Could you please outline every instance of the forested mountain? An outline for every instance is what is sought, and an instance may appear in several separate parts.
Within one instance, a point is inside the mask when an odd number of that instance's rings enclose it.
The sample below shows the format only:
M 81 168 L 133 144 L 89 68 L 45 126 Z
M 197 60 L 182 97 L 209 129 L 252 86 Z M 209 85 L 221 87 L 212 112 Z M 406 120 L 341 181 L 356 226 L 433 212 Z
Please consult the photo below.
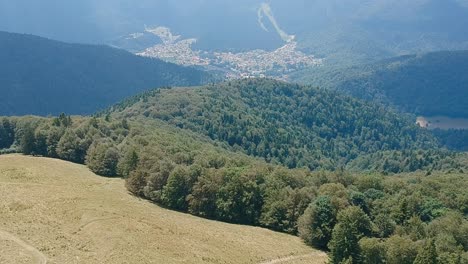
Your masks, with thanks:
M 453 152 L 445 147 L 466 150 L 468 133 L 463 130 L 429 130 L 415 124 L 416 114 L 468 118 L 468 51 L 455 51 L 468 49 L 468 0 L 349 0 L 344 4 L 342 0 L 203 0 L 183 1 L 161 0 L 104 0 L 60 1 L 0 0 L 0 30 L 37 34 L 71 42 L 108 43 L 139 49 L 154 42 L 154 38 L 138 32 L 159 26 L 160 41 L 183 45 L 175 52 L 196 60 L 187 46 L 210 52 L 225 50 L 233 52 L 257 49 L 275 50 L 285 44 L 323 59 L 323 65 L 289 76 L 310 85 L 293 84 L 269 79 L 245 79 L 214 84 L 216 78 L 205 72 L 134 55 L 126 51 L 104 46 L 69 44 L 33 36 L 0 32 L 0 115 L 57 115 L 53 117 L 23 116 L 0 117 L 0 155 L 12 153 L 53 158 L 84 164 L 95 174 L 107 177 L 122 177 L 130 193 L 166 208 L 206 218 L 237 224 L 258 226 L 299 236 L 308 245 L 328 252 L 330 264 L 468 264 L 468 153 Z M 108 220 L 123 221 L 132 213 L 115 207 L 105 211 L 109 218 L 95 218 L 77 212 L 75 222 Z M 22 171 L 7 168 L 2 173 L 14 184 L 30 182 L 41 185 L 49 184 Z M 92 260 L 100 258 L 80 240 L 71 242 L 63 236 L 58 242 L 69 248 L 80 249 Z M 6 215 L 21 217 L 32 208 L 18 201 L 4 206 Z M 156 227 L 135 216 L 135 221 L 121 232 L 142 232 L 141 226 Z M 61 222 L 44 218 L 41 223 L 49 223 L 68 232 Z M 187 248 L 183 239 L 175 239 L 169 247 Z M 34 251 L 52 254 L 48 241 Z M 160 231 L 180 236 L 181 230 L 157 228 Z M 33 227 L 26 231 L 14 224 L 18 233 L 36 232 Z M 68 195 L 67 190 L 54 185 L 54 189 Z M 182 38 L 196 38 L 179 43 L 174 41 Z M 284 52 L 286 60 L 293 61 L 289 52 Z M 270 262 L 296 260 L 287 257 Z M 203 260 L 212 262 L 217 259 L 203 256 Z M 83 228 L 75 227 L 79 232 L 88 235 Z M 215 251 L 226 254 L 219 245 Z M 83 185 L 94 187 L 83 178 Z M 151 217 L 166 217 L 152 212 Z M 145 252 L 135 252 L 136 259 Z M 156 205 L 146 204 L 141 210 Z
M 359 156 L 384 151 L 406 151 L 437 148 L 438 143 L 427 131 L 419 128 L 410 117 L 391 111 L 384 107 L 362 101 L 327 90 L 264 79 L 251 79 L 214 84 L 197 88 L 177 88 L 152 91 L 125 101 L 107 111 L 117 118 L 133 118 L 138 116 L 165 121 L 172 125 L 206 135 L 212 139 L 223 142 L 234 149 L 240 150 L 249 155 L 261 157 L 270 162 L 283 164 L 291 168 L 299 167 L 334 169 L 344 166 Z M 397 171 L 412 171 L 426 166 L 422 155 L 405 155 Z
M 39 115 L 58 114 L 62 112 L 70 114 L 88 114 L 104 108 L 126 97 L 145 90 L 163 86 L 182 85 L 199 85 L 211 78 L 208 74 L 195 69 L 182 67 L 157 60 L 136 56 L 128 52 L 104 46 L 69 44 L 50 40 L 34 36 L 0 32 L 0 115 L 15 115 L 34 114 Z
M 443 116 L 468 118 L 468 51 L 443 51 L 419 55 L 414 55 L 398 57 L 371 64 L 346 68 L 330 68 L 314 69 L 295 76 L 298 81 L 309 83 L 325 88 L 341 91 L 360 98 L 377 101 L 397 107 L 403 111 L 426 116 Z

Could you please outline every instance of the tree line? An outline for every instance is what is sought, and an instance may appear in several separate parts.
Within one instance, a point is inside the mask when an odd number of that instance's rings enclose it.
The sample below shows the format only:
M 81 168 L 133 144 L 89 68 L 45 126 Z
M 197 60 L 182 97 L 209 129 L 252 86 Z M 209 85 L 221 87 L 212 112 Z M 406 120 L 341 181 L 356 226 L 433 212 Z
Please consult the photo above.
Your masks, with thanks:
M 226 222 L 259 226 L 300 236 L 307 244 L 330 252 L 330 263 L 465 263 L 468 259 L 468 220 L 468 200 L 466 174 L 445 164 L 443 169 L 425 170 L 412 173 L 399 174 L 385 173 L 381 171 L 353 173 L 340 168 L 332 171 L 301 169 L 291 169 L 270 163 L 230 150 L 207 138 L 157 120 L 139 119 L 129 120 L 108 115 L 100 117 L 81 117 L 71 118 L 62 114 L 56 118 L 3 118 L 0 123 L 0 146 L 7 151 L 58 158 L 84 164 L 99 175 L 124 177 L 129 192 L 168 208 Z

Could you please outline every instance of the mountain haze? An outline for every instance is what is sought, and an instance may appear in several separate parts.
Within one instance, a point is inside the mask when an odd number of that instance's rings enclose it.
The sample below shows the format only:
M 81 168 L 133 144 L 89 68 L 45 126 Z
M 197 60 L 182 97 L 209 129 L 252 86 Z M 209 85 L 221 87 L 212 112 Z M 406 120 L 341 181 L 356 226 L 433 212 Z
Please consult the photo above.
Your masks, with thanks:
M 468 100 L 468 51 L 442 51 L 438 52 L 416 55 L 408 55 L 385 60 L 375 63 L 358 66 L 330 68 L 325 67 L 308 70 L 301 73 L 295 74 L 294 78 L 302 82 L 309 83 L 325 88 L 347 93 L 359 98 L 376 101 L 389 105 L 395 106 L 403 111 L 425 116 L 442 116 L 468 118 L 468 108 L 466 104 Z
M 64 43 L 34 36 L 0 32 L 0 91 L 2 95 L 0 99 L 0 115 L 23 115 L 28 114 L 45 115 L 52 114 L 56 115 L 62 112 L 70 114 L 89 114 L 119 101 L 126 97 L 145 90 L 163 86 L 182 85 L 199 85 L 210 79 L 209 75 L 199 70 L 183 67 L 153 59 L 145 58 L 134 55 L 126 51 L 104 46 L 99 46 Z
M 199 40 L 198 47 L 204 50 L 231 50 L 272 49 L 280 47 L 284 41 L 278 33 L 278 28 L 288 35 L 294 35 L 303 48 L 315 54 L 328 58 L 330 62 L 343 62 L 368 61 L 405 54 L 444 49 L 468 49 L 468 30 L 465 26 L 468 22 L 468 6 L 464 0 L 425 0 L 411 1 L 389 0 L 376 1 L 364 0 L 350 0 L 345 2 L 337 0 L 293 0 L 289 1 L 277 0 L 266 1 L 260 0 L 221 1 L 215 0 L 193 1 L 145 0 L 141 1 L 119 0 L 104 0 L 100 1 L 84 0 L 79 2 L 46 0 L 32 3 L 25 0 L 10 1 L 2 0 L 0 4 L 0 30 L 30 33 L 67 41 L 93 43 L 107 43 L 132 33 L 141 32 L 145 26 L 166 26 L 178 34 Z M 259 10 L 267 4 L 275 23 L 270 20 Z

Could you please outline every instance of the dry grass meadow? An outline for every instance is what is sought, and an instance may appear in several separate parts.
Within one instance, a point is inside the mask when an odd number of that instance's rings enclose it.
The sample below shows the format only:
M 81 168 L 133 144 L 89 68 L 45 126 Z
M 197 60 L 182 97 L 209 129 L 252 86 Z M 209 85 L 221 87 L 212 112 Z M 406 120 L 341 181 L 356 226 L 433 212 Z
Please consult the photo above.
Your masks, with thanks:
M 306 263 L 317 264 L 326 262 L 327 256 L 323 253 L 307 247 L 296 237 L 260 228 L 234 225 L 207 220 L 161 208 L 156 205 L 134 197 L 126 192 L 123 179 L 112 179 L 96 176 L 84 166 L 53 159 L 28 157 L 17 155 L 0 156 L 0 263 L 169 263 Z

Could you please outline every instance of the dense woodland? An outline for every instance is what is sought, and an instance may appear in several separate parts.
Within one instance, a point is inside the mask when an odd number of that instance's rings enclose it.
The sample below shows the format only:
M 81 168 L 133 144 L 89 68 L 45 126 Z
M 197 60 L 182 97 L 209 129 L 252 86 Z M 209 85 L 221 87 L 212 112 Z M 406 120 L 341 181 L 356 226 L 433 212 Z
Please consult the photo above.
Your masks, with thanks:
M 109 106 L 131 95 L 148 89 L 165 86 L 199 85 L 211 80 L 211 75 L 199 70 L 184 67 L 154 59 L 140 57 L 125 51 L 104 46 L 69 44 L 28 35 L 0 32 L 0 91 L 2 95 L 0 99 L 0 115 L 23 115 L 27 114 L 44 115 L 57 115 L 63 112 L 70 114 L 89 114 Z
M 427 116 L 435 116 L 440 115 L 444 116 L 468 118 L 468 109 L 466 105 L 468 97 L 468 51 L 444 51 L 418 55 L 413 55 L 398 57 L 371 64 L 341 68 L 336 66 L 311 69 L 304 73 L 297 74 L 293 79 L 307 83 L 312 83 L 321 87 L 345 92 L 359 98 L 381 102 L 385 104 L 394 106 L 406 112 Z
M 451 149 L 459 151 L 468 151 L 468 130 L 466 129 L 452 129 L 448 130 L 436 129 L 431 132 L 438 138 L 438 139 L 440 143 L 444 145 Z
M 98 175 L 125 178 L 129 192 L 168 208 L 207 218 L 234 223 L 259 226 L 300 236 L 307 244 L 329 252 L 331 263 L 446 263 L 463 264 L 468 262 L 468 206 L 467 155 L 437 148 L 435 138 L 397 114 L 383 108 L 316 89 L 262 80 L 250 80 L 192 89 L 154 90 L 129 99 L 118 105 L 93 117 L 71 117 L 63 114 L 55 118 L 25 117 L 0 118 L 0 153 L 20 153 L 57 158 L 86 165 Z M 294 164 L 290 164 L 281 158 L 296 157 L 300 153 L 329 154 L 330 165 L 325 166 L 322 160 L 309 167 L 307 161 L 316 161 L 313 155 Z M 262 145 L 268 142 L 268 154 L 278 154 L 274 158 L 250 152 L 237 142 L 245 142 L 248 135 L 252 145 L 255 139 Z M 228 134 L 226 138 L 213 136 L 227 134 L 230 128 L 234 133 L 232 145 Z M 313 149 L 301 138 L 311 139 L 316 145 Z M 342 163 L 336 162 L 337 158 L 350 160 Z M 344 146 L 338 149 L 328 142 Z M 349 158 L 348 152 L 354 152 L 355 158 Z M 279 163 L 298 168 L 290 169 Z M 270 150 L 278 147 L 278 152 Z
M 197 88 L 186 88 L 154 90 L 132 98 L 113 107 L 107 111 L 118 118 L 130 118 L 136 116 L 164 121 L 172 125 L 199 133 L 226 144 L 236 150 L 240 150 L 249 155 L 263 158 L 268 162 L 282 164 L 290 168 L 326 169 L 331 170 L 348 166 L 364 169 L 375 170 L 377 162 L 388 160 L 391 165 L 388 169 L 379 165 L 377 169 L 394 172 L 414 171 L 420 169 L 441 168 L 439 160 L 446 156 L 442 150 L 437 150 L 438 142 L 429 132 L 416 126 L 412 117 L 392 111 L 387 108 L 358 100 L 326 90 L 262 79 L 234 81 Z M 369 154 L 381 153 L 385 151 L 386 155 L 377 157 Z M 424 158 L 431 156 L 431 160 Z M 401 151 L 406 151 L 402 156 Z

